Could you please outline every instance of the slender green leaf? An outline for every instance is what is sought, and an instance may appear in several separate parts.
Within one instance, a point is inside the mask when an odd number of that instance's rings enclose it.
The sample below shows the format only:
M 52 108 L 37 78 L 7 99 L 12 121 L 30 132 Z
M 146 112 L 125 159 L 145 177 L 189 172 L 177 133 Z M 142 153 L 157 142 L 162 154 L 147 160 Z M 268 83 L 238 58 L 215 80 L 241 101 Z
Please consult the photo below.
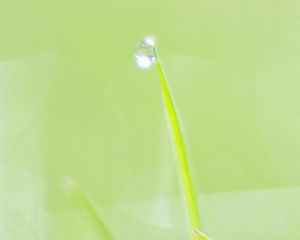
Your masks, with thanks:
M 200 216 L 199 209 L 197 201 L 196 193 L 194 189 L 188 161 L 187 156 L 185 144 L 183 138 L 182 131 L 179 120 L 172 94 L 167 81 L 161 61 L 159 57 L 157 48 L 154 48 L 154 51 L 156 59 L 156 64 L 160 80 L 162 91 L 163 96 L 166 108 L 167 118 L 172 139 L 175 146 L 177 157 L 179 161 L 178 173 L 182 183 L 185 200 L 188 211 L 188 215 L 190 223 L 190 229 L 193 239 L 198 239 L 205 240 L 209 239 L 202 231 L 201 221 Z

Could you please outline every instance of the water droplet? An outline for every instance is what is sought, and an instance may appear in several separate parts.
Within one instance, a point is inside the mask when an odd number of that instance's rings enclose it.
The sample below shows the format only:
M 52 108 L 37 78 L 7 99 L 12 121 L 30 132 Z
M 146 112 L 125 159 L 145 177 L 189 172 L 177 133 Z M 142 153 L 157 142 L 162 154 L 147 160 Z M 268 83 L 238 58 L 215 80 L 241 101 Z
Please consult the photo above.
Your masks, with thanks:
M 155 41 L 153 37 L 148 36 L 148 37 L 143 38 L 142 40 L 137 43 L 135 57 L 136 62 L 139 67 L 145 69 L 149 68 L 154 62 L 155 64 L 155 55 L 154 53 Z

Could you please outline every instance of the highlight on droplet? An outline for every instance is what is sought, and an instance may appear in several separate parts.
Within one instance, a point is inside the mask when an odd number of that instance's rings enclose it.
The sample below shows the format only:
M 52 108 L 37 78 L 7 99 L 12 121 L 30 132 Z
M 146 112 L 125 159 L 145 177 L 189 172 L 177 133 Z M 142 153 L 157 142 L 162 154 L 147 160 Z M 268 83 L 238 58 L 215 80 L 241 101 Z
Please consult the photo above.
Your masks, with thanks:
M 144 56 L 143 55 L 139 56 L 136 56 L 136 61 L 138 66 L 144 69 L 148 68 L 152 65 L 152 61 L 148 56 Z
M 155 47 L 155 38 L 152 36 L 146 36 L 144 39 L 145 43 L 146 43 L 150 46 Z

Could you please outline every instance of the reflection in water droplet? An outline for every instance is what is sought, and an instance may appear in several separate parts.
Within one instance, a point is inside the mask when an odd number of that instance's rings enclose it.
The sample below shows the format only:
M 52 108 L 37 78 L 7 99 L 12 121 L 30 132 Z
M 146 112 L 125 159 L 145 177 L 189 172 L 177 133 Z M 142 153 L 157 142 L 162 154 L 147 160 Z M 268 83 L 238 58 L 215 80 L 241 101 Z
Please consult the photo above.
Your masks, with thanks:
M 150 67 L 154 62 L 155 64 L 155 55 L 154 53 L 155 41 L 153 37 L 145 37 L 145 38 L 138 42 L 136 48 L 135 58 L 137 65 L 141 68 L 146 69 Z

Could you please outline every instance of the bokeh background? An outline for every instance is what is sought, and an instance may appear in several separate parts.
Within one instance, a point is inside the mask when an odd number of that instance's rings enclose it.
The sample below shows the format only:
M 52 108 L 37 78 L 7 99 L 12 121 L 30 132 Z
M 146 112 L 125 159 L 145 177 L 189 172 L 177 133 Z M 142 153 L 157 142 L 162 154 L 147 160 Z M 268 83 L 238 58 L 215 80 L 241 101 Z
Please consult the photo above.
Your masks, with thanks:
M 59 240 L 100 239 L 87 217 L 75 206 L 61 189 L 60 182 L 64 176 L 71 176 L 81 185 L 93 200 L 107 223 L 119 240 L 155 239 L 176 240 L 187 239 L 186 220 L 176 172 L 176 167 L 166 125 L 158 78 L 154 68 L 145 71 L 137 68 L 133 59 L 136 41 L 150 34 L 156 37 L 161 55 L 182 120 L 194 179 L 202 211 L 205 230 L 215 240 L 275 240 L 300 238 L 300 176 L 299 172 L 300 140 L 300 3 L 295 0 L 278 1 L 264 0 L 183 0 L 119 1 L 89 0 L 83 1 L 53 0 L 0 0 L 0 240 Z

